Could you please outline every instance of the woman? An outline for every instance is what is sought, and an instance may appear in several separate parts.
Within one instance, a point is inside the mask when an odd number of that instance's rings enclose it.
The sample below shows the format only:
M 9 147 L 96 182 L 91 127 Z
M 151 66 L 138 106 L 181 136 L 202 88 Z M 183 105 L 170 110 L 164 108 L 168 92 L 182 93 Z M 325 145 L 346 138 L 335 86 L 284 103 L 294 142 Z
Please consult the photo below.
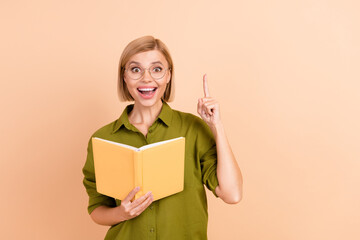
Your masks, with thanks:
M 101 225 L 111 226 L 106 235 L 105 239 L 133 239 L 137 240 L 146 239 L 162 239 L 166 240 L 189 239 L 207 239 L 207 228 L 208 218 L 206 194 L 204 184 L 217 197 L 230 204 L 238 203 L 242 197 L 242 176 L 228 142 L 221 122 L 218 102 L 210 97 L 205 74 L 203 79 L 204 97 L 198 99 L 197 107 L 200 118 L 192 114 L 174 110 L 166 102 L 172 100 L 174 88 L 174 66 L 168 49 L 160 40 L 150 36 L 145 36 L 134 40 L 127 45 L 122 54 L 119 65 L 118 90 L 120 100 L 135 101 L 126 107 L 118 119 L 97 130 L 90 138 L 88 145 L 88 153 L 86 162 L 83 169 L 84 177 L 83 182 L 89 196 L 88 211 L 93 221 Z M 140 188 L 133 189 L 124 200 L 116 199 L 100 194 L 96 190 L 91 138 L 98 137 L 138 147 L 152 143 L 175 138 L 181 136 L 185 137 L 185 150 L 184 191 L 153 202 L 151 191 L 132 202 L 131 201 Z

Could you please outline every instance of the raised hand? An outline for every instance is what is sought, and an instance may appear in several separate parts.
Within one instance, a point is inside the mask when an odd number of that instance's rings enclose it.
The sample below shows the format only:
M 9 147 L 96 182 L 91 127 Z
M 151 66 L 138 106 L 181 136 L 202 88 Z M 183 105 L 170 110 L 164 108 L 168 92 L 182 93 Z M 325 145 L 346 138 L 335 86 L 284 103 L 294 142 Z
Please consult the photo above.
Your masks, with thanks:
M 134 188 L 127 196 L 126 198 L 121 201 L 121 205 L 119 207 L 118 205 L 120 217 L 124 220 L 128 220 L 134 218 L 139 215 L 152 203 L 153 199 L 153 195 L 149 192 L 137 199 L 132 202 L 131 201 L 139 190 L 139 188 Z
M 205 122 L 212 128 L 216 126 L 216 125 L 220 123 L 220 119 L 219 104 L 216 100 L 211 97 L 209 92 L 207 78 L 206 73 L 203 77 L 203 83 L 204 97 L 198 99 L 197 111 L 198 113 Z

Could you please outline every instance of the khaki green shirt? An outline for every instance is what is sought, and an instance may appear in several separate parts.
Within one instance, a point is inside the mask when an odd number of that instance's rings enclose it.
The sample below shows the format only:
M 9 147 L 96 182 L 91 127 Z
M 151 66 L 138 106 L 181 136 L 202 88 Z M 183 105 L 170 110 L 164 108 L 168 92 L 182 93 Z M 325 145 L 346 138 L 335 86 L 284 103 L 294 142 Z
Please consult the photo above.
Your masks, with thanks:
M 88 143 L 86 163 L 83 168 L 84 179 L 83 183 L 89 196 L 88 213 L 90 214 L 97 206 L 104 205 L 112 207 L 121 205 L 121 201 L 98 193 L 96 187 L 91 137 L 98 137 L 137 147 L 182 136 L 185 137 L 185 154 L 184 187 L 183 191 L 155 201 L 138 216 L 110 227 L 104 240 L 190 240 L 202 240 L 207 239 L 207 227 L 208 221 L 207 200 L 204 185 L 217 197 L 215 189 L 218 184 L 217 173 L 217 158 L 216 143 L 209 127 L 201 118 L 189 113 L 174 110 L 163 100 L 161 112 L 149 129 L 146 137 L 133 125 L 128 121 L 128 115 L 133 108 L 134 104 L 128 105 L 118 119 L 99 129 L 91 136 Z

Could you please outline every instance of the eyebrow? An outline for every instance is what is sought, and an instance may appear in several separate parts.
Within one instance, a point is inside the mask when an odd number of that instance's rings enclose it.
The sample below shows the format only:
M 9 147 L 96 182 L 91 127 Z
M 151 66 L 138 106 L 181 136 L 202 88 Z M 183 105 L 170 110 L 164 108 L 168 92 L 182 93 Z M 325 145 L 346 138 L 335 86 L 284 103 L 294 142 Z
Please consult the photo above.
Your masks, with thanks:
M 129 65 L 133 63 L 141 65 L 140 63 L 135 61 L 133 61 L 129 62 L 128 66 Z M 164 64 L 160 61 L 157 61 L 153 62 L 150 64 L 154 64 L 159 63 L 163 65 Z

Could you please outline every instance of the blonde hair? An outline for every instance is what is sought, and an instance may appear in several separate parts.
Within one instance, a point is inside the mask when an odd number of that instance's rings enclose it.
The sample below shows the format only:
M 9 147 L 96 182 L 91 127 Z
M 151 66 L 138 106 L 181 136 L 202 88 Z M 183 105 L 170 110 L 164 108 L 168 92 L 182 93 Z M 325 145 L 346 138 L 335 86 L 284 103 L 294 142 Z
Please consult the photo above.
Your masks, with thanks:
M 132 56 L 138 53 L 154 50 L 159 50 L 164 56 L 168 63 L 170 69 L 171 77 L 169 82 L 166 87 L 164 94 L 162 97 L 163 100 L 167 102 L 173 101 L 174 95 L 174 68 L 172 59 L 169 51 L 165 44 L 160 40 L 156 39 L 152 36 L 143 36 L 132 41 L 125 47 L 120 58 L 118 70 L 118 79 L 117 90 L 120 101 L 133 101 L 133 98 L 129 92 L 124 79 L 125 66 L 126 64 Z

